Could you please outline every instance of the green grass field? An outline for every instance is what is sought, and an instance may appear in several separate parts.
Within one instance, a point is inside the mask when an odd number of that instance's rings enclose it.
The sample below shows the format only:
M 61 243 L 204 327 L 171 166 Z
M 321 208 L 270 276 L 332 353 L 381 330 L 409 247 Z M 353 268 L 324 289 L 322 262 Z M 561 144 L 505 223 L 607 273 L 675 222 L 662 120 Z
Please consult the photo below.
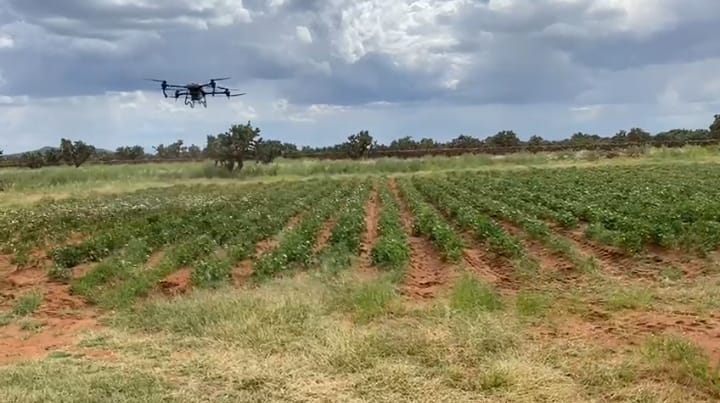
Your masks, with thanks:
M 690 148 L 668 150 L 654 149 L 606 160 L 592 153 L 515 155 L 498 158 L 479 156 L 350 162 L 282 161 L 267 165 L 247 165 L 247 171 L 232 176 L 204 164 L 109 166 L 0 171 L 6 191 L 0 192 L 0 371 L 0 401 L 26 402 L 65 401 L 161 402 L 239 401 L 717 401 L 720 397 L 720 274 L 717 251 L 720 244 L 720 153 L 714 148 Z

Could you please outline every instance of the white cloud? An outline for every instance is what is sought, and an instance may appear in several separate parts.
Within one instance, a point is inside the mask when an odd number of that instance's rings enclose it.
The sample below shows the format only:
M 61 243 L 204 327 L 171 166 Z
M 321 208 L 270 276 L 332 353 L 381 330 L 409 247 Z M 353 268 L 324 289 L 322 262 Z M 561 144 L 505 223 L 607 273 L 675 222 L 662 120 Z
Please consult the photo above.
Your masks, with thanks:
M 296 34 L 298 38 L 301 42 L 308 43 L 308 44 L 313 42 L 312 35 L 310 31 L 307 27 L 303 26 L 297 26 L 296 29 Z
M 13 48 L 15 45 L 14 39 L 10 36 L 5 34 L 0 34 L 0 49 L 6 49 Z
M 156 0 L 86 0 L 59 4 L 57 0 L 0 0 L 0 50 L 4 83 L 0 90 L 0 120 L 5 126 L 0 138 L 0 149 L 54 144 L 59 133 L 78 135 L 107 148 L 129 143 L 155 144 L 183 138 L 188 142 L 202 142 L 206 134 L 226 130 L 229 124 L 253 120 L 268 138 L 287 135 L 283 140 L 310 143 L 343 141 L 347 134 L 366 128 L 376 133 L 379 140 L 405 134 L 453 137 L 462 132 L 485 136 L 506 128 L 555 139 L 579 131 L 610 133 L 639 124 L 649 130 L 666 129 L 668 124 L 707 127 L 720 99 L 720 44 L 713 36 L 720 7 L 718 0 L 395 0 Z M 249 96 L 228 100 L 223 97 L 208 98 L 208 108 L 188 109 L 181 100 L 163 99 L 156 86 L 142 81 L 143 77 L 165 77 L 176 84 L 215 75 L 234 77 L 226 86 L 247 91 Z
M 450 81 L 462 78 L 462 74 L 471 61 L 468 55 L 453 51 L 453 47 L 460 44 L 454 35 L 452 25 L 442 23 L 442 19 L 455 17 L 461 12 L 461 8 L 471 2 L 467 0 L 440 0 L 394 1 L 374 0 L 361 2 L 352 0 L 340 1 L 335 0 L 335 5 L 325 19 L 331 30 L 330 36 L 336 52 L 348 63 L 354 63 L 371 52 L 386 55 L 401 67 L 419 71 L 442 72 L 440 81 Z M 339 23 L 334 23 L 335 15 L 339 15 Z

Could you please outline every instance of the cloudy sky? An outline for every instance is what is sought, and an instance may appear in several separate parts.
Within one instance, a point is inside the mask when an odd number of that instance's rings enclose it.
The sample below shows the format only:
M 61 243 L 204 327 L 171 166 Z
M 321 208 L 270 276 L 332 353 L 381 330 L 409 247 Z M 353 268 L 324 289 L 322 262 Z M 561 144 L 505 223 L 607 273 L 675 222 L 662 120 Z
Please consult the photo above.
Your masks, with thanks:
M 364 128 L 382 142 L 406 135 L 447 140 L 463 133 L 483 137 L 504 129 L 514 129 L 523 139 L 535 134 L 548 138 L 562 138 L 579 131 L 608 135 L 637 125 L 653 132 L 677 127 L 706 128 L 720 108 L 720 42 L 715 34 L 720 8 L 717 0 L 159 0 L 0 0 L 0 148 L 9 153 L 59 143 L 59 137 L 81 139 L 106 149 L 128 144 L 152 145 L 182 139 L 187 143 L 204 144 L 205 136 L 249 120 L 261 128 L 264 137 L 310 145 L 333 144 Z M 147 77 L 164 78 L 178 84 L 220 76 L 233 77 L 223 84 L 248 92 L 245 97 L 209 99 L 208 108 L 190 109 L 178 101 L 164 99 L 157 83 L 142 80 Z

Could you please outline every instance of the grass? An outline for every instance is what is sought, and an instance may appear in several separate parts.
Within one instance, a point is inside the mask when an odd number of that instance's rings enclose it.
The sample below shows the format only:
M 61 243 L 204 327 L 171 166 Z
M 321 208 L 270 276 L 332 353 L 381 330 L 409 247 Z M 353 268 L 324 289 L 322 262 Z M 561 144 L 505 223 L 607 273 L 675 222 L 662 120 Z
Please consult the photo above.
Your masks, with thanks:
M 648 282 L 640 279 L 609 277 L 599 268 L 591 273 L 579 271 L 575 282 L 539 281 L 541 272 L 528 257 L 516 288 L 500 288 L 466 272 L 449 283 L 449 291 L 426 305 L 416 303 L 400 293 L 395 271 L 358 275 L 347 252 L 328 250 L 319 260 L 317 268 L 239 289 L 226 285 L 174 298 L 149 298 L 134 304 L 117 304 L 117 310 L 106 313 L 103 330 L 85 333 L 79 342 L 32 361 L 0 364 L 0 401 L 228 402 L 243 401 L 575 401 L 716 401 L 720 396 L 720 382 L 715 363 L 696 332 L 680 336 L 639 334 L 627 317 L 650 321 L 652 314 L 677 312 L 712 313 L 719 305 L 720 275 L 688 280 L 677 268 L 663 276 L 673 281 Z M 345 171 L 358 174 L 445 169 L 459 163 L 463 169 L 510 167 L 510 163 L 470 156 L 454 160 L 432 159 L 414 161 L 348 162 L 278 162 L 278 174 L 290 174 L 291 166 L 299 174 Z M 207 178 L 202 165 L 165 167 L 100 167 L 108 170 L 100 182 L 120 184 L 143 178 L 149 183 L 163 176 L 169 181 L 185 180 L 234 182 L 238 179 Z M 43 331 L 44 322 L 36 317 L 44 296 L 34 290 L 17 298 L 0 317 L 0 323 L 28 337 Z M 121 275 L 118 264 L 138 269 L 124 274 L 141 276 L 150 269 L 139 263 L 146 258 L 144 247 L 131 242 L 117 262 L 103 261 L 95 275 L 70 282 L 77 291 L 111 276 Z M 97 167 L 84 167 L 73 177 L 55 180 L 54 191 L 86 191 L 97 183 L 82 178 Z M 680 154 L 664 150 L 647 152 L 644 161 L 663 161 L 683 157 L 699 162 L 714 158 L 714 153 L 689 149 Z M 572 158 L 548 161 L 542 156 L 516 156 L 512 163 L 557 165 Z M 111 283 L 100 297 L 125 297 L 124 289 Z M 10 196 L 41 189 L 26 182 L 10 191 Z M 614 333 L 630 337 L 636 347 L 630 348 L 627 340 L 613 340 Z M 49 179 L 21 177 L 18 182 Z M 271 171 L 273 165 L 252 168 Z M 118 192 L 137 188 L 119 186 Z
M 20 296 L 16 299 L 12 308 L 12 314 L 17 317 L 23 317 L 33 313 L 39 307 L 42 302 L 42 293 L 36 290 L 34 290 Z
M 637 156 L 620 156 L 615 158 L 598 160 L 596 152 L 564 152 L 518 153 L 500 156 L 470 154 L 453 157 L 438 156 L 406 159 L 386 157 L 364 161 L 303 159 L 299 160 L 285 160 L 281 158 L 270 164 L 247 163 L 242 171 L 232 173 L 209 162 L 128 164 L 124 165 L 90 165 L 77 168 L 64 166 L 43 168 L 34 170 L 22 168 L 0 168 L 0 181 L 6 191 L 0 192 L 0 205 L 18 205 L 81 195 L 110 194 L 133 191 L 151 187 L 161 187 L 181 183 L 194 183 L 297 179 L 333 175 L 380 175 L 476 169 L 512 169 L 532 167 L 593 166 L 600 164 L 610 164 L 614 165 L 677 162 L 720 162 L 720 147 L 708 147 L 688 146 L 681 148 L 666 149 L 660 148 L 642 148 Z
M 639 348 L 628 352 L 608 351 L 594 339 L 538 338 L 536 325 L 546 323 L 555 294 L 526 290 L 514 295 L 503 295 L 470 275 L 460 276 L 446 297 L 427 305 L 413 305 L 398 294 L 389 276 L 360 279 L 350 270 L 302 274 L 270 280 L 262 285 L 240 291 L 231 287 L 199 291 L 172 300 L 156 299 L 113 313 L 108 319 L 110 327 L 97 333 L 87 333 L 77 346 L 54 353 L 42 360 L 0 367 L 0 401 L 71 401 L 264 401 L 351 400 L 372 401 L 608 401 L 676 400 L 677 396 L 692 396 L 694 401 L 710 400 L 718 394 L 718 378 L 705 353 L 689 340 L 670 337 L 645 339 Z M 33 380 L 43 379 L 42 386 Z

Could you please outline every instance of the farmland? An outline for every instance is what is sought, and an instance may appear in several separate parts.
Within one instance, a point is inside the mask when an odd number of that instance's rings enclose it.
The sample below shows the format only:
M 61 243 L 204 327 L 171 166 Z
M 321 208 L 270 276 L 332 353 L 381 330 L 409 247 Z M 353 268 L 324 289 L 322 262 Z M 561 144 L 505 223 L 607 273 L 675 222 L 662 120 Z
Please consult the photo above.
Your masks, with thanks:
M 441 169 L 363 172 L 352 175 L 310 175 L 241 181 L 229 179 L 167 184 L 107 193 L 83 193 L 21 205 L 16 199 L 0 212 L 0 399 L 23 401 L 116 399 L 120 401 L 373 400 L 525 401 L 670 400 L 712 401 L 720 397 L 720 379 L 715 368 L 720 358 L 720 272 L 717 267 L 720 236 L 720 164 L 689 160 L 683 161 L 526 166 L 522 169 L 471 169 L 449 165 Z M 31 182 L 15 179 L 18 194 L 34 189 Z M 27 379 L 47 378 L 42 388 Z

